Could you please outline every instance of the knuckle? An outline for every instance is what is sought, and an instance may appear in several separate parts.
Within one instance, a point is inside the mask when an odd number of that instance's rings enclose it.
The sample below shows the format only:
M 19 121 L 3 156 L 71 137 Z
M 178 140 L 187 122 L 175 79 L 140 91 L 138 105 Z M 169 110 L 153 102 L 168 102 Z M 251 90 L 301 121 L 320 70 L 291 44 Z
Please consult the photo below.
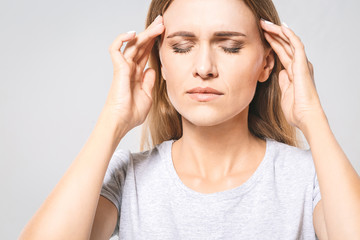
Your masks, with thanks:
M 281 29 L 277 29 L 276 34 L 282 37 L 286 37 L 285 36 Z
M 127 56 L 129 55 L 124 53 L 124 57 L 127 62 L 131 65 L 132 65 L 133 61 L 131 57 Z
M 140 47 L 147 43 L 151 37 L 149 32 L 145 32 L 147 31 L 140 33 L 138 37 L 138 41 L 136 42 L 135 47 Z
M 303 50 L 304 48 L 304 44 L 302 40 L 298 37 L 297 36 L 299 43 L 299 48 L 300 46 Z
M 146 42 L 150 40 L 151 39 L 151 35 L 148 33 L 144 35 L 143 38 L 143 42 Z
M 137 47 L 133 45 L 133 46 L 125 48 L 123 52 L 123 54 L 125 58 L 128 62 L 132 62 L 133 60 L 133 56 L 132 58 L 134 51 L 134 46 L 135 48 Z
M 300 46 L 301 50 L 305 50 L 305 48 L 304 44 L 300 41 L 299 44 L 299 48 Z
M 116 50 L 116 49 L 113 44 L 109 46 L 108 50 L 110 54 L 114 53 Z
M 137 73 L 138 72 L 143 72 L 140 65 L 136 65 L 135 68 Z

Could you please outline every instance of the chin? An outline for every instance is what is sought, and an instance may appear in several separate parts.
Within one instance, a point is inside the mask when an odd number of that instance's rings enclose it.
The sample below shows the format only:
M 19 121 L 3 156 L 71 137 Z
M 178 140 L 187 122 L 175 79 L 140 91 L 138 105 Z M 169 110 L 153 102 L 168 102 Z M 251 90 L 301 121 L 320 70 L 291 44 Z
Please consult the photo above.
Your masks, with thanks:
M 218 125 L 232 118 L 234 116 L 228 116 L 227 114 L 221 113 L 208 113 L 200 112 L 200 111 L 196 113 L 188 113 L 181 116 L 187 121 L 196 126 L 201 127 L 209 127 Z
M 190 103 L 192 104 L 175 104 L 174 105 L 172 101 L 173 106 L 182 117 L 184 121 L 188 122 L 193 125 L 200 127 L 210 127 L 219 125 L 227 122 L 233 120 L 237 122 L 243 118 L 243 114 L 248 114 L 246 113 L 248 105 L 244 104 L 207 104 L 201 105 Z M 234 119 L 238 117 L 240 119 Z

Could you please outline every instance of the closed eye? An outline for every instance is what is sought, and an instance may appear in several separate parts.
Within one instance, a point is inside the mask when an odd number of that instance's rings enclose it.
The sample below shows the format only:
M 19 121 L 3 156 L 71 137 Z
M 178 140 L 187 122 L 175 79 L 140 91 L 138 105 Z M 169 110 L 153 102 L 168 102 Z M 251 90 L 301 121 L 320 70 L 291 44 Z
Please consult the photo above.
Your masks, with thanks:
M 226 53 L 232 54 L 239 53 L 239 51 L 240 51 L 242 47 L 238 47 L 232 48 L 221 47 L 224 51 Z M 184 54 L 189 53 L 192 47 L 185 48 L 173 47 L 173 52 L 176 53 L 180 53 Z
M 231 48 L 227 48 L 223 47 L 224 51 L 227 53 L 233 54 L 234 53 L 239 53 L 239 52 L 242 47 Z
M 190 52 L 190 51 L 192 47 L 187 48 L 183 48 L 173 47 L 173 51 L 176 53 L 186 53 Z

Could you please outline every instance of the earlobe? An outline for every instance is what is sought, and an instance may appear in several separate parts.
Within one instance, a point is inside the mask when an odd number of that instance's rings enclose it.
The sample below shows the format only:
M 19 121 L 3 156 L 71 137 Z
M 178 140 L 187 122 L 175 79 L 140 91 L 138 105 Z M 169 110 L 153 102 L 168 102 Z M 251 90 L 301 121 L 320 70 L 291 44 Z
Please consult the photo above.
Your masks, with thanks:
M 266 52 L 264 60 L 264 67 L 262 72 L 259 78 L 259 82 L 265 82 L 269 77 L 274 67 L 275 63 L 275 55 L 274 51 L 270 48 L 271 49 L 267 49 Z

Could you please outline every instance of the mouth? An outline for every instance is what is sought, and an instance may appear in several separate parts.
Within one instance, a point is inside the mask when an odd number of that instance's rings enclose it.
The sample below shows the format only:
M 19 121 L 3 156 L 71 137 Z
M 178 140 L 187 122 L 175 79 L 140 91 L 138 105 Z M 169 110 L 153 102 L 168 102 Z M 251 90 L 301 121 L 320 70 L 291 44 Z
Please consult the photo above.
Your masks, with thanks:
M 207 94 L 212 94 L 223 95 L 223 93 L 215 89 L 208 87 L 204 88 L 200 87 L 197 87 L 192 89 L 186 92 L 192 94 L 196 93 Z
M 197 87 L 198 88 L 194 88 L 186 92 L 193 100 L 200 102 L 206 102 L 214 100 L 224 95 L 223 93 L 215 89 L 208 87 L 205 88 Z
M 222 96 L 222 95 L 217 94 L 205 93 L 192 93 L 188 95 L 190 96 L 190 98 L 196 101 L 201 102 L 208 102 L 216 99 Z

